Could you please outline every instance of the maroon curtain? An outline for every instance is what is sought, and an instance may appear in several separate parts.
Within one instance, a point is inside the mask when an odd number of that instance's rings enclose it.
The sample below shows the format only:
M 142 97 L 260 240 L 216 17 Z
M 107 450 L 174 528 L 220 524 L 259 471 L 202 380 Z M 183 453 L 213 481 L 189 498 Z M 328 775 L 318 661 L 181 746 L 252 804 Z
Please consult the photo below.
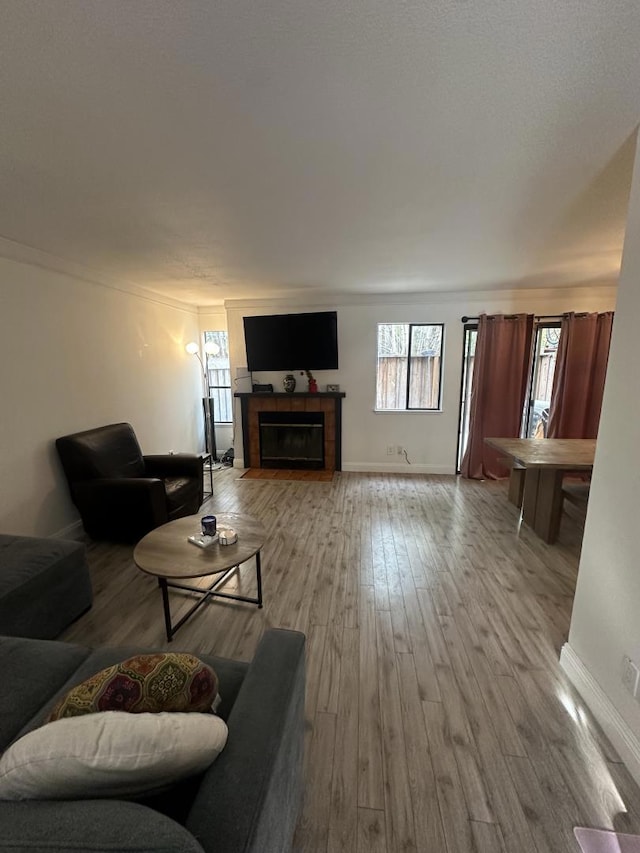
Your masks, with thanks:
M 525 394 L 528 383 L 534 316 L 522 314 L 512 316 L 496 315 L 488 316 L 483 314 L 479 318 L 470 404 L 469 435 L 467 445 L 461 465 L 461 474 L 468 478 L 481 479 L 485 478 L 498 479 L 509 475 L 504 465 L 499 463 L 500 454 L 483 443 L 485 437 L 518 437 L 520 434 Z
M 547 438 L 597 438 L 606 373 L 614 312 L 581 314 L 571 312 L 563 317 L 551 398 Z

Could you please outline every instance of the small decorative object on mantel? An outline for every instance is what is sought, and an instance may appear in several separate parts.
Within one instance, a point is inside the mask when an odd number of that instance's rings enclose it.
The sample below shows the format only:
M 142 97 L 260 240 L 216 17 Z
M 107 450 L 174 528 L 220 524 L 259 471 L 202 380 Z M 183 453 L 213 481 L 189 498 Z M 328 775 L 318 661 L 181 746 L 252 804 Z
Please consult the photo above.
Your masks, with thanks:
M 287 374 L 284 378 L 283 385 L 285 392 L 290 393 L 294 392 L 296 385 L 296 380 L 293 374 Z
M 306 371 L 301 371 L 301 375 L 306 374 L 308 381 L 308 389 L 309 393 L 318 393 L 318 387 L 317 382 L 309 370 L 304 370 Z
M 326 392 L 339 392 L 340 390 L 340 385 L 338 384 L 327 384 L 326 387 Z

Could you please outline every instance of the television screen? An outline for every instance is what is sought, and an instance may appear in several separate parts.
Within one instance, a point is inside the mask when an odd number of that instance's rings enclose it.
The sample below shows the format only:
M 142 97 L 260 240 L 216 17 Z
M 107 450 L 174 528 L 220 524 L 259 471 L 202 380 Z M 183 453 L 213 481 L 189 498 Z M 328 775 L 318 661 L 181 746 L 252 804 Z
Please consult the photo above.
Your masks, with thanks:
M 244 326 L 247 357 L 248 371 L 291 370 L 325 370 L 338 368 L 337 324 L 337 311 L 244 317 Z

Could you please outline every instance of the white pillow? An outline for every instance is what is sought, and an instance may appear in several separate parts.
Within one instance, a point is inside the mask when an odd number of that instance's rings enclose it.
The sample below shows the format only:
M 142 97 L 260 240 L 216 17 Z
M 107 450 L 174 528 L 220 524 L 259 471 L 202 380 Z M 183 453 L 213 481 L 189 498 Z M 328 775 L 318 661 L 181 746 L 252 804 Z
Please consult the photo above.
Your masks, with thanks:
M 133 795 L 152 791 L 204 770 L 215 760 L 226 744 L 227 726 L 223 720 L 212 714 L 167 712 L 134 714 L 117 711 L 107 711 L 56 720 L 24 735 L 5 752 L 0 760 L 0 800 L 93 798 Z

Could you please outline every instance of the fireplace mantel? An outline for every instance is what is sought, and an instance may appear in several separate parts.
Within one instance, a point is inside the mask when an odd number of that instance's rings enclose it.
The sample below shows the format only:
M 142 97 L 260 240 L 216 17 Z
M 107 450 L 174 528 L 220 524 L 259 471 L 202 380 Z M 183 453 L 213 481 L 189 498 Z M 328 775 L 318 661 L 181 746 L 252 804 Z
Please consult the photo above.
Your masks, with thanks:
M 324 455 L 325 459 L 325 471 L 341 470 L 341 436 L 342 400 L 345 396 L 345 392 L 235 392 L 234 397 L 240 398 L 243 435 L 243 451 L 245 467 L 261 468 L 260 455 L 258 414 L 262 412 L 274 411 L 281 412 L 293 411 L 308 412 L 323 412 L 325 417 Z

